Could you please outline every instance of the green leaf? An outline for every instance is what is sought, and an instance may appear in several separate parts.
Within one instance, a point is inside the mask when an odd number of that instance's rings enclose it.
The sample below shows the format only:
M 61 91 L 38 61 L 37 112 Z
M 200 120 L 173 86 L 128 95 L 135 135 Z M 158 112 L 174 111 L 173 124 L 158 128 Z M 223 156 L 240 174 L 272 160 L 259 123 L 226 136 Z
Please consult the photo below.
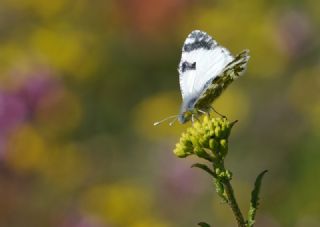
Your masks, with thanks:
M 253 227 L 255 220 L 256 211 L 257 211 L 259 204 L 259 194 L 263 177 L 268 171 L 269 170 L 265 170 L 259 174 L 256 179 L 254 186 L 254 188 L 251 194 L 251 198 L 250 207 L 248 213 L 248 221 L 247 226 L 249 227 Z
M 215 178 L 217 177 L 215 173 L 214 174 L 213 170 L 210 169 L 207 165 L 199 163 L 196 163 L 192 165 L 191 168 L 195 168 L 193 167 L 199 168 L 203 170 L 208 173 Z
M 201 222 L 197 224 L 200 226 L 203 227 L 212 227 L 210 225 L 204 222 Z

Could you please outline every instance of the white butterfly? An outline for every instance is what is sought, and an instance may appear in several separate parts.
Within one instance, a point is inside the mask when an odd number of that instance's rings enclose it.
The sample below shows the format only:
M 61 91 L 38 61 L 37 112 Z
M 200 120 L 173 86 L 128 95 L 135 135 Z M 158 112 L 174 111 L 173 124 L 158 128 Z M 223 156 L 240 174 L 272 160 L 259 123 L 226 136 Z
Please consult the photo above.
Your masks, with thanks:
M 213 38 L 203 31 L 195 30 L 190 33 L 184 43 L 182 50 L 182 54 L 178 69 L 180 85 L 182 96 L 182 103 L 180 113 L 180 115 L 172 116 L 154 124 L 157 125 L 170 118 L 177 118 L 182 124 L 204 113 L 206 113 L 212 109 L 211 104 L 215 99 L 219 97 L 223 90 L 234 80 L 243 74 L 246 68 L 249 57 L 249 51 L 245 50 L 235 57 L 225 48 L 219 45 Z

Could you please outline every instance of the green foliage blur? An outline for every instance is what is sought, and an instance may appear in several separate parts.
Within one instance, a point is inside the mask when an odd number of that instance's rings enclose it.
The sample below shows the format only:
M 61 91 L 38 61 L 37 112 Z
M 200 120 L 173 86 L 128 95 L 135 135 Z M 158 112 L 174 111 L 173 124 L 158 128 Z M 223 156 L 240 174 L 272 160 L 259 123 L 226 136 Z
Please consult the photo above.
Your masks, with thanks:
M 231 135 L 227 165 L 234 173 L 233 183 L 242 210 L 246 213 L 252 185 L 257 174 L 265 169 L 269 170 L 261 192 L 261 203 L 256 225 L 272 227 L 285 226 L 307 227 L 320 226 L 320 180 L 320 60 L 320 2 L 313 0 L 298 1 L 290 0 L 271 1 L 263 0 L 205 0 L 201 1 L 183 0 L 77 0 L 57 0 L 53 1 L 31 0 L 1 0 L 0 5 L 0 226 L 9 227 L 165 227 L 195 226 L 201 220 L 220 226 L 236 226 L 231 211 L 214 192 L 214 187 L 209 177 L 190 167 L 194 160 L 180 160 L 171 152 L 185 127 L 177 124 L 172 127 L 163 124 L 154 128 L 153 122 L 178 112 L 181 100 L 177 69 L 183 42 L 188 33 L 195 29 L 204 30 L 235 54 L 249 48 L 251 57 L 246 75 L 234 82 L 214 104 L 216 109 L 233 120 L 239 120 Z

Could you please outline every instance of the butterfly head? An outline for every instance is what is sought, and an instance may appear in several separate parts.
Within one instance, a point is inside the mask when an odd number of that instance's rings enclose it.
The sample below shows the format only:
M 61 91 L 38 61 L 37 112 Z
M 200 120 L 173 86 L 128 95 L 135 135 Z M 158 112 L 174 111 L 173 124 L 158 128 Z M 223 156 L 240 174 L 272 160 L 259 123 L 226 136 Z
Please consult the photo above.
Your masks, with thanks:
M 189 121 L 190 120 L 191 120 L 193 113 L 192 111 L 186 111 L 181 113 L 180 113 L 178 117 L 178 121 L 182 124 L 183 124 Z
M 196 115 L 196 112 L 194 106 L 197 99 L 198 98 L 194 97 L 192 98 L 188 98 L 184 100 L 181 106 L 180 114 L 178 115 L 178 119 L 181 124 L 183 124 L 191 120 L 193 115 Z

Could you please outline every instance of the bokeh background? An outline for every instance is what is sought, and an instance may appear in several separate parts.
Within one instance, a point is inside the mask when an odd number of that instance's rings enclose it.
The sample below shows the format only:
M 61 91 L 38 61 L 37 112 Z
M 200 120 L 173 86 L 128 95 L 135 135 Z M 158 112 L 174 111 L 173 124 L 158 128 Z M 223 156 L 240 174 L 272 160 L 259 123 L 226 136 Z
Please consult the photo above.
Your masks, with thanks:
M 239 123 L 233 130 L 227 164 L 234 174 L 233 183 L 243 211 L 247 212 L 251 189 L 256 175 L 264 169 L 270 169 L 263 184 L 261 205 L 258 215 L 257 226 L 277 227 L 281 226 L 310 227 L 320 226 L 320 63 L 320 2 L 313 0 L 298 1 L 292 0 L 271 1 L 267 0 L 106 0 L 57 0 L 53 1 L 33 0 L 0 0 L 0 227 L 169 227 L 194 226 L 202 220 L 217 226 L 235 226 L 235 221 L 228 207 L 220 201 L 208 176 L 196 169 L 189 169 L 194 159 L 178 159 L 171 153 L 185 127 L 177 124 L 172 128 L 164 124 L 154 128 L 153 122 L 178 112 L 181 100 L 179 89 L 177 68 L 182 44 L 188 33 L 195 29 L 205 30 L 235 54 L 246 48 L 250 49 L 251 57 L 246 75 L 232 84 L 215 104 L 216 109 Z

